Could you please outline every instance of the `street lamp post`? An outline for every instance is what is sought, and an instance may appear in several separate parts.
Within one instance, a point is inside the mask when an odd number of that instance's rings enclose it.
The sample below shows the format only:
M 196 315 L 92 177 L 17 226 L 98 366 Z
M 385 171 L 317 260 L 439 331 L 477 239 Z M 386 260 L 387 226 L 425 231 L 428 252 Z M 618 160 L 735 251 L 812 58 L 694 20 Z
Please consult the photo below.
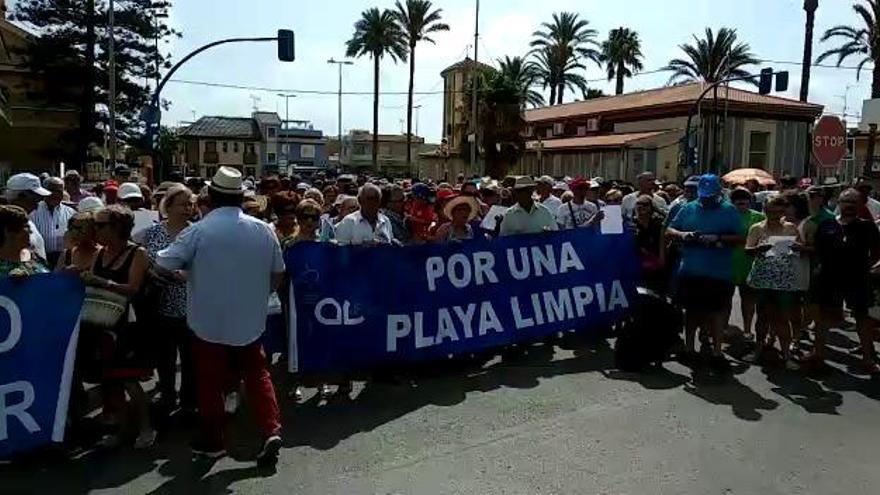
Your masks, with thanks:
M 342 73 L 343 65 L 353 65 L 353 61 L 342 60 L 338 61 L 332 58 L 327 61 L 328 64 L 335 64 L 338 68 L 338 140 L 339 152 L 338 154 L 340 161 L 337 166 L 341 165 L 342 147 Z
M 289 127 L 289 102 L 290 98 L 294 98 L 298 95 L 279 93 L 277 95 L 285 99 L 285 120 L 281 128 L 283 130 L 287 130 Z M 290 146 L 289 142 L 285 141 L 283 146 L 282 146 L 285 163 L 283 166 L 289 166 L 289 162 Z M 289 137 L 286 133 L 283 139 L 279 131 L 277 146 L 281 146 L 280 141 Z M 276 149 L 276 154 L 280 157 L 279 149 Z

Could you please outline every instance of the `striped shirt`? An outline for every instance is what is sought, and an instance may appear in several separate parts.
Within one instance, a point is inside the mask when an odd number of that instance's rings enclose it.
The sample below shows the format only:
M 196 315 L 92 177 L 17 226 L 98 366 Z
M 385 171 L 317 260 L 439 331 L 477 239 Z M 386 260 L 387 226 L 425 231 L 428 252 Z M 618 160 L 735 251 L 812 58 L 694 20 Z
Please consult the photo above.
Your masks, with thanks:
M 64 237 L 67 231 L 68 225 L 68 221 L 77 213 L 74 209 L 61 203 L 51 211 L 43 200 L 38 206 L 37 209 L 30 214 L 30 218 L 45 242 L 45 249 L 46 253 L 57 253 L 63 251 L 64 247 Z

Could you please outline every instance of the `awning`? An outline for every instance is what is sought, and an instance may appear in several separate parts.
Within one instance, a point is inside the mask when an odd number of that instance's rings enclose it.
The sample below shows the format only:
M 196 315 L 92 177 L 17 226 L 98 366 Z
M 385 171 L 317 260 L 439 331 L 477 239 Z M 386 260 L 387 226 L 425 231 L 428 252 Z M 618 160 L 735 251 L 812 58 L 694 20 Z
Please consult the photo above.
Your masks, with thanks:
M 683 131 L 675 130 L 664 130 L 660 131 L 655 131 L 601 135 L 569 138 L 549 139 L 541 142 L 543 151 L 569 150 L 581 150 L 609 148 L 619 148 L 636 145 L 641 141 L 660 137 L 668 134 L 670 137 L 674 134 L 679 134 Z M 526 144 L 526 149 L 535 151 L 538 147 L 538 141 L 528 141 Z

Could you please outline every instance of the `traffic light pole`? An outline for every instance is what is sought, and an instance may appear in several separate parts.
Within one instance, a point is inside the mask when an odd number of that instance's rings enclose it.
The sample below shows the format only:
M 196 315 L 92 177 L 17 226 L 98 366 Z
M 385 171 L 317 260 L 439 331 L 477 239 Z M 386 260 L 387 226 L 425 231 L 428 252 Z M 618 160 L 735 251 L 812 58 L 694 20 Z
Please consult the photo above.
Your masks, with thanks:
M 703 101 L 710 91 L 716 91 L 719 86 L 733 82 L 749 80 L 753 80 L 761 75 L 751 75 L 724 79 L 710 84 L 703 91 L 694 103 L 690 109 L 683 139 L 684 145 L 686 152 L 686 160 L 690 159 L 692 151 L 691 140 L 691 125 L 695 114 Z M 787 71 L 782 71 L 778 72 L 770 72 L 769 75 L 774 76 L 783 73 Z M 687 161 L 686 166 L 691 165 Z
M 217 41 L 207 44 L 191 52 L 172 67 L 157 86 L 151 100 L 150 106 L 152 114 L 146 123 L 148 127 L 147 130 L 151 137 L 158 136 L 161 122 L 160 97 L 162 91 L 164 87 L 177 70 L 187 62 L 197 55 L 209 49 L 223 44 L 249 42 L 263 42 L 278 41 L 279 37 L 238 38 L 230 38 Z M 157 171 L 160 156 L 158 146 L 154 144 L 153 149 L 154 175 Z M 160 174 L 159 179 L 165 179 Z

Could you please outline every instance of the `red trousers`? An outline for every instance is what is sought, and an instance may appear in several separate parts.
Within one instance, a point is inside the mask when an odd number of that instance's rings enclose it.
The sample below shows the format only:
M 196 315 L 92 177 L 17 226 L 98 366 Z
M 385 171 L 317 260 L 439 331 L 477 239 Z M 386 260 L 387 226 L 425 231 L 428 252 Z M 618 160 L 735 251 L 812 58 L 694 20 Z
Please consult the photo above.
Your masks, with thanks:
M 204 341 L 193 335 L 192 346 L 199 412 L 203 423 L 203 431 L 207 441 L 222 443 L 225 417 L 224 402 L 224 394 L 228 388 L 230 379 L 237 383 L 239 379 L 244 381 L 247 398 L 256 417 L 257 426 L 264 437 L 279 434 L 281 429 L 280 413 L 265 354 L 259 341 L 240 347 L 212 343 Z

